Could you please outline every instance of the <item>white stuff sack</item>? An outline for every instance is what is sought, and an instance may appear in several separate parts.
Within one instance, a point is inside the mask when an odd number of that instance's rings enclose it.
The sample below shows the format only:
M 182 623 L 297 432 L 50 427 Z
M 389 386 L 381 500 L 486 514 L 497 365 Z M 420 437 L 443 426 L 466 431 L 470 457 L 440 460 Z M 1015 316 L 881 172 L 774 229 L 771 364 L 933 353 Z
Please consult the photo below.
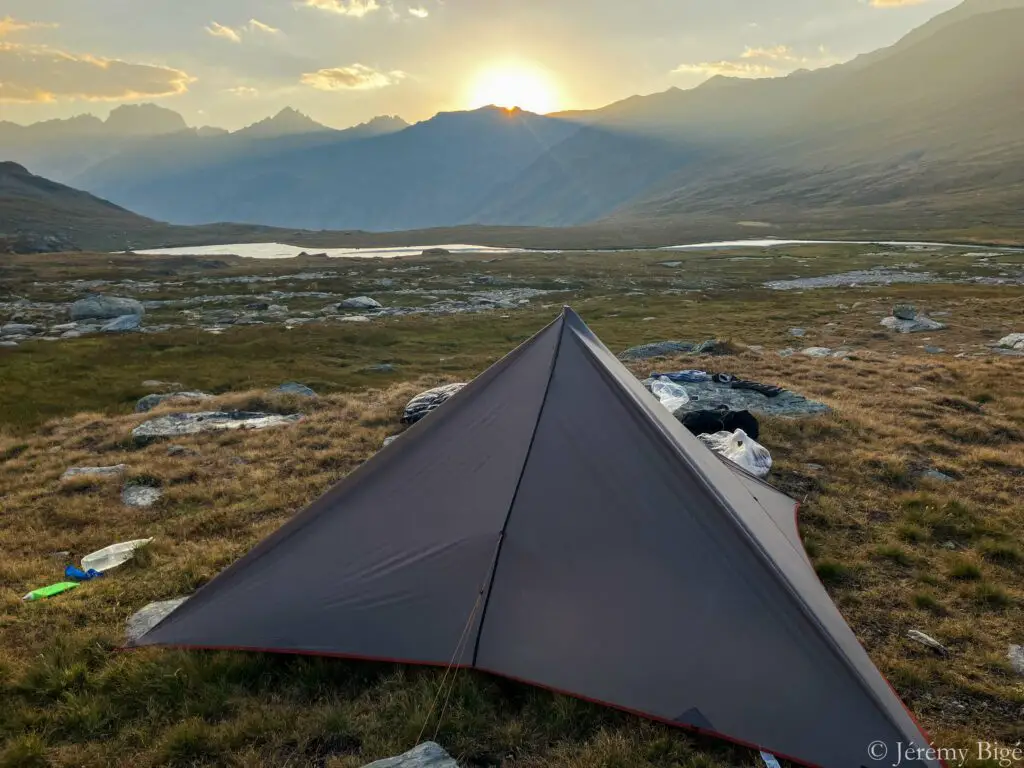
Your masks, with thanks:
M 762 477 L 768 474 L 772 465 L 772 459 L 768 450 L 751 438 L 742 429 L 738 429 L 732 433 L 725 431 L 712 434 L 701 434 L 698 438 L 714 451 L 740 466 L 757 477 Z
M 690 400 L 689 396 L 684 387 L 669 380 L 660 378 L 654 380 L 651 385 L 651 391 L 668 410 L 673 413 L 682 406 L 687 404 Z

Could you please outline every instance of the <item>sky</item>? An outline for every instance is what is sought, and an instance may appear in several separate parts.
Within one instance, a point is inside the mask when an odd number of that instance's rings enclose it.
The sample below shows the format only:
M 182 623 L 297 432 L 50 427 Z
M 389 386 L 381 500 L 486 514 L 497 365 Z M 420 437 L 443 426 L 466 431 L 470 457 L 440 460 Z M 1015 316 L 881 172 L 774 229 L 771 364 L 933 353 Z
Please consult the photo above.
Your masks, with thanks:
M 543 112 L 594 108 L 635 94 L 695 86 L 714 74 L 754 77 L 780 75 L 799 68 L 825 67 L 892 43 L 933 16 L 958 4 L 959 0 L 206 0 L 4 0 L 0 9 L 0 119 L 26 123 L 89 112 L 103 118 L 120 103 L 154 102 L 180 112 L 189 124 L 240 128 L 290 106 L 331 127 L 346 127 L 387 113 L 415 123 L 441 111 L 466 109 L 491 103 Z

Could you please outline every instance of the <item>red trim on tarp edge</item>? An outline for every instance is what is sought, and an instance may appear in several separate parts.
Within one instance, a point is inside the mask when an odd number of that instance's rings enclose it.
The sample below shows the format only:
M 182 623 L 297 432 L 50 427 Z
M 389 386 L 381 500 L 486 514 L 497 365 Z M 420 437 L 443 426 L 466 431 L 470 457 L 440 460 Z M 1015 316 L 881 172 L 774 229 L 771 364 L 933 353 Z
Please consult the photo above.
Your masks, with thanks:
M 823 768 L 818 765 L 780 752 L 715 731 L 677 722 L 625 707 L 522 678 L 481 667 L 474 667 L 462 664 L 456 664 L 449 667 L 460 670 L 473 670 L 602 706 L 696 734 L 710 737 L 753 750 L 769 752 L 779 758 L 806 768 Z M 146 647 L 156 647 L 183 650 L 232 651 L 320 657 L 427 667 L 444 668 L 450 666 L 443 663 L 353 654 L 295 649 L 280 649 L 237 646 L 224 646 L 155 644 L 151 646 L 137 646 L 121 647 L 123 651 L 137 650 Z

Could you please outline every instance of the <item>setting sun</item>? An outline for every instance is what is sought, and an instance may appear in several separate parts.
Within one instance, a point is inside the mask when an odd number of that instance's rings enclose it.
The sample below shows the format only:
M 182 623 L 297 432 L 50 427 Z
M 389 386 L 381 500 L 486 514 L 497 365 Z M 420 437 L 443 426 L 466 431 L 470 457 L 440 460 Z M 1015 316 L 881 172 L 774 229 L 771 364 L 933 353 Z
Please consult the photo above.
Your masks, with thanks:
M 521 65 L 507 65 L 490 68 L 480 73 L 470 86 L 469 96 L 471 108 L 493 105 L 509 109 L 516 107 L 543 115 L 558 108 L 558 96 L 556 88 L 547 74 L 543 71 L 533 67 Z

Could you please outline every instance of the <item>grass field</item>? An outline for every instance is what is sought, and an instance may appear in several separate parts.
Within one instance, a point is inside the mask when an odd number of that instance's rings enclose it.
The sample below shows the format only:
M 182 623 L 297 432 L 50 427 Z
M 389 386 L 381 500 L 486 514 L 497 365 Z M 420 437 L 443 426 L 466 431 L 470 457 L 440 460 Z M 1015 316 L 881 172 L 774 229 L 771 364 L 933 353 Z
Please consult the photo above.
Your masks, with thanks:
M 820 577 L 875 662 L 939 746 L 972 748 L 980 740 L 1011 744 L 1024 738 L 1024 683 L 1007 660 L 1007 646 L 1024 643 L 1024 503 L 1024 395 L 1018 383 L 1023 360 L 992 355 L 985 345 L 1012 331 L 1024 331 L 1024 288 L 980 285 L 901 285 L 778 293 L 757 287 L 764 279 L 838 272 L 879 263 L 866 249 L 797 250 L 760 261 L 736 261 L 745 254 L 629 254 L 424 261 L 329 263 L 342 275 L 319 289 L 364 292 L 381 270 L 429 263 L 434 286 L 461 287 L 465 273 L 488 274 L 514 285 L 540 286 L 564 277 L 571 287 L 519 310 L 447 317 L 409 316 L 359 325 L 237 328 L 216 336 L 189 329 L 150 336 L 89 337 L 68 342 L 31 342 L 0 356 L 0 766 L 355 766 L 413 747 L 422 729 L 467 766 L 674 767 L 755 766 L 756 754 L 578 701 L 483 675 L 460 672 L 443 722 L 425 721 L 443 675 L 439 670 L 257 654 L 147 650 L 120 652 L 125 619 L 145 603 L 191 593 L 380 448 L 384 436 L 398 432 L 401 407 L 414 393 L 439 382 L 467 380 L 552 319 L 568 301 L 613 350 L 660 339 L 730 339 L 740 353 L 699 363 L 795 390 L 833 406 L 833 414 L 802 421 L 763 419 L 761 441 L 776 459 L 770 481 L 802 502 L 799 529 Z M 131 412 L 147 378 L 173 381 L 218 394 L 217 405 L 305 413 L 295 426 L 259 432 L 203 435 L 175 440 L 192 452 L 170 456 L 166 444 L 133 447 L 129 430 L 146 417 Z M 13 259 L 0 275 L 11 294 L 56 301 L 54 280 L 124 277 L 184 282 L 151 296 L 210 293 L 194 284 L 196 264 L 92 257 Z M 140 557 L 107 577 L 45 602 L 21 603 L 27 590 L 59 580 L 64 564 L 108 543 L 142 536 L 156 539 Z M 122 506 L 119 480 L 59 480 L 67 466 L 127 464 L 127 479 L 161 487 L 165 496 L 149 511 Z M 938 313 L 951 328 L 932 334 L 893 335 L 878 325 L 893 303 L 909 301 Z M 205 276 L 295 273 L 309 264 L 226 261 L 201 269 Z M 976 269 L 967 256 L 910 254 L 905 257 L 945 275 Z M 813 346 L 854 348 L 855 360 L 779 357 L 774 349 Z M 267 394 L 267 389 L 288 380 L 303 381 L 323 395 L 314 402 Z M 950 649 L 944 658 L 906 638 L 910 628 L 926 632 Z M 635 365 L 635 372 L 695 366 L 691 357 Z M 930 467 L 955 479 L 942 483 L 920 477 Z M 390 374 L 366 370 L 381 362 L 397 366 Z M 804 339 L 788 335 L 792 326 L 808 330 Z M 941 346 L 943 354 L 925 354 L 924 345 Z M 657 264 L 684 260 L 678 271 Z

